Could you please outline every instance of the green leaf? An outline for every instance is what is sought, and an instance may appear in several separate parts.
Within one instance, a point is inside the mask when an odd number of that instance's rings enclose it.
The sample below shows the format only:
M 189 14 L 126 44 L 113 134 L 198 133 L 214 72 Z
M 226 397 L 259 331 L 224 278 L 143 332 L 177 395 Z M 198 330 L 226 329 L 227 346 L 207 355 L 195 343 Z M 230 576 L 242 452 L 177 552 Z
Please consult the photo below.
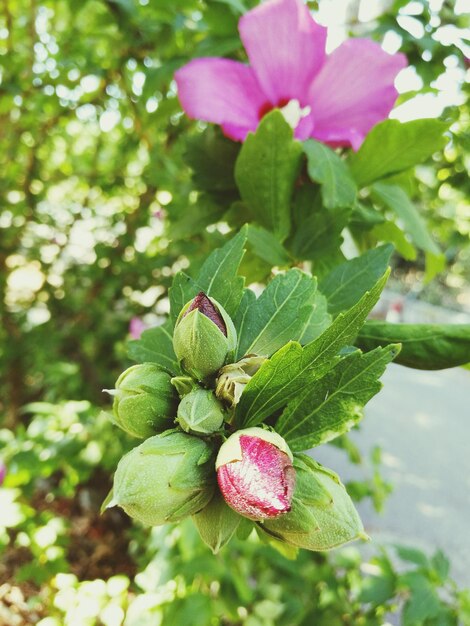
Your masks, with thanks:
M 328 301 L 328 310 L 333 316 L 353 306 L 362 296 L 366 291 L 372 287 L 387 268 L 393 249 L 392 245 L 384 245 L 371 250 L 356 258 L 349 260 L 333 269 L 320 283 L 320 289 Z
M 330 253 L 336 253 L 342 242 L 341 232 L 347 224 L 350 212 L 349 208 L 337 208 L 333 210 L 326 209 L 322 204 L 320 195 L 312 184 L 305 184 L 295 193 L 294 204 L 295 226 L 293 234 L 288 243 L 289 249 L 295 258 L 323 261 Z
M 317 338 L 303 348 L 296 342 L 289 342 L 262 365 L 246 387 L 237 406 L 235 417 L 240 427 L 255 426 L 284 406 L 308 384 L 322 376 L 338 362 L 338 353 L 341 348 L 351 344 L 362 326 L 368 314 L 377 301 L 389 275 L 388 270 L 367 293 L 349 311 L 339 314 L 332 324 Z
M 415 564 L 422 568 L 427 569 L 429 568 L 429 561 L 427 555 L 420 549 L 405 545 L 398 544 L 394 544 L 395 551 L 400 559 L 406 562 Z
M 371 189 L 373 198 L 380 201 L 393 211 L 402 222 L 405 230 L 410 236 L 415 245 L 421 249 L 436 255 L 440 253 L 439 249 L 436 244 L 432 239 L 420 214 L 404 190 L 399 186 L 382 183 L 375 183 Z
M 329 209 L 340 207 L 350 207 L 354 202 L 357 190 L 355 183 L 344 160 L 330 148 L 323 144 L 312 139 L 303 142 L 303 148 L 307 158 L 307 168 L 310 179 L 320 184 L 322 197 L 324 206 Z
M 290 340 L 295 340 L 300 338 L 311 315 L 314 295 L 316 288 L 316 279 L 298 269 L 294 268 L 284 273 L 276 275 L 257 300 L 253 300 L 248 308 L 243 311 L 243 316 L 237 330 L 238 338 L 237 359 L 244 355 L 253 353 L 268 357 Z
M 180 370 L 176 356 L 173 349 L 172 324 L 168 319 L 163 325 L 154 327 L 144 331 L 139 339 L 128 342 L 128 351 L 129 357 L 139 363 L 149 362 L 156 363 L 166 371 L 174 376 L 180 373 Z
M 221 494 L 217 492 L 207 506 L 201 511 L 193 516 L 192 518 L 204 543 L 209 546 L 213 553 L 216 554 L 225 545 L 229 542 L 237 529 L 242 519 L 241 516 L 234 512 L 225 502 Z
M 331 324 L 332 318 L 328 311 L 328 303 L 324 295 L 317 290 L 314 296 L 312 312 L 306 323 L 302 334 L 299 339 L 299 342 L 303 345 L 309 343 L 319 336 Z
M 355 344 L 362 349 L 367 350 L 372 349 L 379 345 L 385 345 L 393 343 L 402 343 L 402 349 L 396 360 L 399 364 L 418 369 L 431 370 L 444 369 L 464 365 L 469 362 L 470 348 L 470 324 L 441 325 L 437 324 L 395 324 L 379 321 L 368 321 L 359 333 Z
M 247 227 L 243 226 L 239 233 L 230 239 L 223 247 L 213 251 L 203 265 L 198 276 L 197 283 L 206 294 L 216 299 L 226 310 L 230 316 L 234 316 L 241 300 L 244 288 L 244 278 L 237 275 L 238 269 L 242 259 L 247 238 Z
M 256 300 L 256 295 L 250 288 L 245 289 L 236 314 L 233 320 L 234 321 L 234 325 L 237 331 L 238 338 L 240 334 L 240 329 L 244 326 L 245 322 L 245 318 L 249 309 Z
M 363 186 L 387 176 L 403 171 L 424 161 L 437 151 L 441 150 L 447 144 L 447 139 L 443 134 L 448 128 L 448 123 L 435 119 L 423 119 L 402 123 L 396 120 L 388 119 L 376 125 L 366 137 L 358 152 L 351 154 L 348 160 L 352 174 L 358 185 Z
M 425 251 L 425 272 L 424 283 L 430 282 L 436 275 L 444 270 L 446 266 L 446 258 L 444 254 L 435 254 L 431 252 Z
M 427 578 L 423 575 L 417 572 L 411 572 L 404 575 L 400 578 L 400 582 L 406 584 L 411 591 L 411 596 L 405 604 L 403 611 L 403 626 L 415 626 L 423 624 L 424 620 L 435 617 L 439 614 L 442 608 L 441 602 L 435 589 Z
M 236 191 L 236 185 L 234 175 L 234 165 L 240 149 L 239 144 L 229 140 L 221 134 L 220 130 L 215 127 L 211 126 L 202 133 L 194 136 L 188 140 L 185 159 L 193 171 L 193 180 L 197 188 L 210 191 Z
M 224 207 L 222 207 L 207 193 L 199 193 L 197 202 L 191 206 L 191 210 L 183 213 L 177 221 L 169 222 L 168 226 L 169 230 L 169 236 L 174 240 L 186 239 L 204 231 L 209 225 L 219 221 L 224 211 Z
M 359 602 L 364 603 L 371 603 L 376 606 L 382 605 L 394 597 L 395 593 L 396 577 L 387 572 L 382 574 L 367 577 L 363 580 L 360 592 L 358 598 Z
M 263 228 L 249 224 L 247 241 L 251 245 L 253 253 L 260 258 L 268 263 L 272 267 L 283 267 L 289 265 L 291 261 L 289 254 L 275 236 L 270 232 Z
M 180 271 L 175 276 L 173 280 L 172 285 L 169 290 L 170 310 L 170 314 L 173 326 L 179 314 L 184 305 L 190 300 L 196 296 L 200 289 L 196 282 L 184 272 Z
M 177 597 L 174 601 L 165 603 L 165 622 L 168 624 L 191 624 L 191 626 L 206 626 L 211 623 L 213 612 L 213 600 L 210 595 L 199 591 L 189 591 L 185 596 Z M 152 613 L 147 609 L 139 615 L 145 615 L 145 617 L 139 617 L 133 622 L 143 624 L 161 623 L 161 608 L 159 608 L 158 614 L 155 610 L 154 618 Z
M 406 260 L 415 260 L 417 256 L 416 248 L 408 241 L 404 232 L 392 221 L 385 221 L 384 223 L 376 225 L 371 232 L 374 237 L 379 241 L 389 242 L 393 244 L 399 254 Z
M 399 350 L 399 346 L 391 345 L 386 348 L 379 348 L 366 354 L 356 352 L 340 361 L 337 365 L 314 385 L 310 385 L 300 396 L 289 403 L 276 423 L 276 431 L 283 436 L 293 451 L 300 451 L 323 444 L 348 431 L 359 422 L 363 415 L 362 408 L 383 387 L 378 380 L 385 370 L 386 365 L 395 357 Z
M 273 233 L 282 241 L 288 236 L 291 227 L 290 212 L 290 203 L 294 185 L 301 165 L 302 145 L 293 139 L 293 132 L 279 111 L 273 111 L 263 118 L 255 134 L 250 133 L 244 143 L 237 160 L 235 170 L 235 178 L 243 201 L 252 209 L 257 222 Z
M 197 281 L 195 281 L 183 272 L 178 272 L 175 276 L 169 292 L 170 306 L 170 313 L 174 324 L 183 306 L 201 291 L 214 298 L 224 307 L 230 316 L 234 316 L 243 294 L 244 286 L 244 278 L 237 275 L 239 265 L 243 256 L 247 235 L 247 227 L 245 226 L 223 246 L 213 251 L 206 260 L 201 268 Z
M 231 7 L 237 12 L 241 14 L 245 13 L 247 10 L 246 6 L 244 4 L 241 0 L 218 0 L 218 1 Z
M 360 202 L 356 201 L 351 214 L 350 225 L 364 230 L 370 229 L 380 224 L 384 223 L 385 219 L 382 214 L 372 207 L 367 206 Z
M 450 561 L 443 552 L 439 549 L 433 555 L 430 560 L 431 565 L 434 571 L 437 575 L 442 583 L 445 583 L 449 575 L 450 571 Z

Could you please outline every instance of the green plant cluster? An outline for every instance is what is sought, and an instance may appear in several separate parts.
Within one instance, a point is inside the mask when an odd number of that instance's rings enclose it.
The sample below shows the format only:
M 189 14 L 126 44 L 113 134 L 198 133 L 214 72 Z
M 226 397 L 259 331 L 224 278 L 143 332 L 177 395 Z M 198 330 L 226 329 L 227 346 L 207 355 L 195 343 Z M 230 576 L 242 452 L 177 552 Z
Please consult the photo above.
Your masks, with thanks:
M 359 283 L 347 303 L 336 303 L 341 311 L 334 320 L 327 310 L 325 297 L 318 291 L 316 278 L 295 268 L 274 277 L 258 299 L 238 274 L 247 239 L 247 227 L 208 257 L 195 281 L 182 272 L 177 274 L 170 292 L 170 315 L 175 323 L 173 333 L 171 321 L 144 332 L 141 339 L 131 344 L 131 353 L 144 362 L 122 373 L 115 386 L 112 421 L 131 434 L 147 440 L 124 457 L 119 464 L 106 506 L 119 505 L 131 516 L 148 525 L 158 525 L 192 516 L 202 538 L 216 553 L 237 532 L 246 538 L 254 527 L 277 545 L 279 541 L 297 549 L 326 550 L 363 535 L 362 526 L 351 502 L 338 477 L 301 454 L 293 457 L 297 482 L 290 511 L 276 520 L 262 519 L 255 525 L 229 509 L 215 486 L 215 455 L 223 442 L 231 433 L 265 425 L 281 435 L 295 454 L 334 439 L 355 426 L 362 416 L 362 408 L 380 389 L 379 377 L 400 349 L 396 343 L 364 354 L 350 346 L 379 296 L 387 278 L 387 253 L 382 258 L 379 280 L 367 292 Z M 233 371 L 239 387 L 236 394 L 231 386 Z M 172 418 L 170 385 L 175 385 Z
M 122 0 L 36 0 L 5 0 L 0 10 L 1 121 L 0 312 L 0 454 L 8 472 L 0 494 L 0 620 L 8 624 L 39 622 L 43 626 L 69 625 L 190 623 L 261 626 L 282 622 L 296 624 L 383 624 L 389 614 L 402 614 L 406 626 L 470 624 L 470 598 L 450 581 L 447 561 L 439 552 L 430 558 L 415 550 L 400 550 L 367 558 L 352 548 L 326 555 L 301 551 L 297 561 L 290 561 L 255 536 L 234 540 L 215 558 L 190 523 L 144 530 L 114 509 L 99 517 L 99 506 L 111 486 L 112 471 L 134 443 L 99 412 L 108 400 L 101 392 L 129 363 L 125 338 L 131 316 L 143 316 L 150 327 L 167 319 L 169 287 L 179 270 L 189 267 L 194 278 L 212 250 L 226 243 L 225 233 L 250 220 L 240 274 L 252 281 L 270 282 L 273 267 L 286 270 L 297 264 L 319 276 L 315 317 L 288 357 L 293 359 L 379 280 L 391 257 L 396 276 L 430 277 L 447 262 L 449 267 L 425 288 L 436 298 L 459 292 L 468 276 L 468 101 L 445 111 L 440 120 L 382 124 L 357 155 L 338 154 L 313 141 L 299 146 L 274 112 L 243 149 L 181 114 L 172 78 L 174 71 L 194 56 L 225 55 L 244 61 L 237 30 L 238 16 L 256 2 L 181 0 L 169 3 Z M 399 0 L 388 5 L 372 24 L 350 19 L 350 34 L 383 39 L 388 32 L 399 38 L 426 94 L 438 91 L 434 83 L 448 66 L 465 67 L 459 32 L 467 18 L 454 12 L 452 3 L 405 3 Z M 366 323 L 350 344 L 367 351 L 399 341 L 404 365 L 446 367 L 465 362 L 468 343 L 466 328 L 408 328 Z M 171 350 L 161 350 L 165 325 L 152 328 L 129 352 L 137 362 L 155 362 L 157 345 L 164 370 L 175 362 Z M 346 485 L 354 500 L 370 496 L 379 507 L 390 489 L 380 476 L 377 462 L 371 479 Z M 339 224 L 346 225 L 361 256 L 347 263 L 339 251 Z M 358 463 L 359 454 L 345 434 L 332 441 Z M 437 42 L 439 24 L 455 27 L 454 42 Z M 404 25 L 410 19 L 422 25 L 423 36 L 411 35 Z M 172 320 L 193 292 L 177 300 L 176 283 Z M 392 169 L 376 171 L 384 156 L 391 157 Z M 291 436 L 318 439 L 318 435 L 296 431 Z M 267 174 L 280 185 L 267 190 Z M 308 212 L 305 232 L 296 228 Z M 321 383 L 335 380 L 334 369 Z M 351 362 L 364 358 L 351 351 Z M 252 306 L 261 298 L 245 297 Z M 402 94 L 401 103 L 416 93 Z

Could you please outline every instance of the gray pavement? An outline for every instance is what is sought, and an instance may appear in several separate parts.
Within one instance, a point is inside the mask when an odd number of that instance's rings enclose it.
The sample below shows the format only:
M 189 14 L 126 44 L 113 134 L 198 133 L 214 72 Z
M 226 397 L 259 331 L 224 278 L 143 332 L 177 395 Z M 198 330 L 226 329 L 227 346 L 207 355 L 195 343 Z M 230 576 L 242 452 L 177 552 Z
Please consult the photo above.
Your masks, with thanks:
M 470 371 L 458 368 L 433 372 L 413 370 L 392 364 L 383 377 L 384 389 L 367 405 L 366 415 L 359 430 L 352 433 L 352 438 L 365 455 L 376 443 L 382 447 L 382 473 L 394 486 L 394 493 L 388 498 L 383 514 L 377 514 L 369 502 L 360 503 L 358 507 L 368 532 L 374 541 L 399 543 L 419 547 L 431 552 L 440 547 L 452 561 L 451 576 L 463 586 L 470 586 Z M 344 481 L 359 479 L 364 476 L 364 468 L 353 467 L 346 459 L 344 453 L 330 446 L 321 446 L 312 454 L 317 460 L 338 472 Z

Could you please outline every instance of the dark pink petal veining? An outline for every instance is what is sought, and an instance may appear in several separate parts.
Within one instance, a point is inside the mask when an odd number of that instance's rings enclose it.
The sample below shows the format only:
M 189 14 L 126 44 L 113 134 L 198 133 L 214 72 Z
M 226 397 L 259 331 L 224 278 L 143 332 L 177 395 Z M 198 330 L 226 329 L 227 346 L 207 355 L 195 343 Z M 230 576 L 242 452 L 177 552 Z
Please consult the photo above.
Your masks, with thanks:
M 209 298 L 204 292 L 199 292 L 183 315 L 184 317 L 194 310 L 198 310 L 212 321 L 227 338 L 227 329 L 224 321 L 219 312 Z
M 288 455 L 271 443 L 255 436 L 242 435 L 239 439 L 243 458 L 226 464 L 219 467 L 217 473 L 218 483 L 225 500 L 235 511 L 248 518 L 255 520 L 259 520 L 276 517 L 290 510 L 292 497 L 295 485 L 295 471 Z

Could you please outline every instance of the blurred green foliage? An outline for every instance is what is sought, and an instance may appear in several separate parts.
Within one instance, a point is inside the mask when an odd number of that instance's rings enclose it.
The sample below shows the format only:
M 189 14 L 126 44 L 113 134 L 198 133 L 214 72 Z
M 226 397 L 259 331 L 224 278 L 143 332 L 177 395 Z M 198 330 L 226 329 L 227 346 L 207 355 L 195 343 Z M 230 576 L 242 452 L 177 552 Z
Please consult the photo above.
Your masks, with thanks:
M 0 153 L 2 213 L 1 217 L 0 290 L 3 294 L 0 367 L 5 373 L 0 388 L 1 407 L 11 425 L 17 420 L 20 407 L 30 400 L 80 397 L 101 403 L 101 391 L 118 374 L 125 353 L 122 343 L 131 316 L 148 314 L 150 323 L 166 311 L 166 288 L 175 269 L 198 263 L 220 240 L 220 232 L 204 228 L 220 218 L 220 197 L 226 210 L 237 196 L 232 167 L 240 146 L 220 139 L 219 152 L 214 152 L 213 129 L 201 136 L 202 124 L 191 122 L 181 113 L 172 80 L 174 70 L 190 58 L 205 55 L 227 55 L 244 58 L 236 30 L 239 13 L 256 3 L 183 0 L 174 3 L 100 0 L 78 3 L 72 0 L 38 1 L 7 0 L 0 11 L 1 121 Z M 409 4 L 397 0 L 372 22 L 362 23 L 351 6 L 348 25 L 352 34 L 395 38 L 414 66 L 421 92 L 439 91 L 432 81 L 443 79 L 449 69 L 461 76 L 464 60 L 461 31 L 468 18 L 453 12 L 452 2 L 431 9 L 427 2 Z M 452 144 L 426 166 L 420 166 L 417 180 L 408 174 L 396 182 L 407 187 L 429 219 L 434 237 L 439 240 L 457 273 L 465 272 L 468 246 L 468 179 L 465 174 L 468 143 L 468 103 L 463 103 L 446 116 L 454 120 Z M 240 206 L 231 208 L 233 225 L 246 221 Z M 201 150 L 208 139 L 211 152 L 201 170 Z M 256 266 L 266 261 L 251 259 L 251 274 L 256 278 Z M 370 236 L 361 228 L 361 238 Z M 196 166 L 192 181 L 191 166 Z
M 168 313 L 167 289 L 175 272 L 190 265 L 195 272 L 209 251 L 221 242 L 226 227 L 214 227 L 222 217 L 234 227 L 247 220 L 232 173 L 240 147 L 224 139 L 217 130 L 188 120 L 180 110 L 172 77 L 175 69 L 194 56 L 223 55 L 244 59 L 237 31 L 238 15 L 255 4 L 253 0 L 155 0 L 5 0 L 0 7 L 0 297 L 0 421 L 0 453 L 8 467 L 8 477 L 0 495 L 0 610 L 0 620 L 12 625 L 42 619 L 41 626 L 69 624 L 112 625 L 192 623 L 268 626 L 281 620 L 286 624 L 383 624 L 387 612 L 404 611 L 404 625 L 439 626 L 470 622 L 470 597 L 449 581 L 447 560 L 438 552 L 431 559 L 416 551 L 398 550 L 398 556 L 413 565 L 404 571 L 384 552 L 365 564 L 354 548 L 328 557 L 303 553 L 295 564 L 253 540 L 237 543 L 215 559 L 199 541 L 192 528 L 144 531 L 113 511 L 100 518 L 97 510 L 110 485 L 109 474 L 132 443 L 99 414 L 98 406 L 107 402 L 100 389 L 111 386 L 127 362 L 125 339 L 131 317 L 141 315 L 150 326 Z M 443 288 L 461 290 L 469 271 L 468 101 L 444 111 L 452 131 L 452 142 L 427 162 L 390 180 L 409 194 L 447 258 L 450 270 L 438 280 Z M 361 22 L 353 9 L 347 26 L 353 35 L 396 38 L 417 73 L 416 91 L 433 96 L 449 70 L 463 76 L 462 31 L 468 17 L 455 13 L 452 1 L 432 9 L 430 3 L 394 1 L 370 23 Z M 243 270 L 255 278 L 266 278 L 266 267 L 290 264 L 289 255 L 263 230 L 250 227 L 251 247 Z M 356 208 L 355 240 L 367 249 L 372 229 L 384 225 L 360 203 Z M 371 496 L 381 506 L 388 490 L 377 472 L 370 481 L 350 486 L 358 499 Z M 421 273 L 424 266 L 422 254 L 397 263 L 402 272 Z M 411 244 L 388 226 L 403 257 Z M 341 445 L 358 461 L 351 443 L 344 437 Z M 416 94 L 404 93 L 401 102 Z

